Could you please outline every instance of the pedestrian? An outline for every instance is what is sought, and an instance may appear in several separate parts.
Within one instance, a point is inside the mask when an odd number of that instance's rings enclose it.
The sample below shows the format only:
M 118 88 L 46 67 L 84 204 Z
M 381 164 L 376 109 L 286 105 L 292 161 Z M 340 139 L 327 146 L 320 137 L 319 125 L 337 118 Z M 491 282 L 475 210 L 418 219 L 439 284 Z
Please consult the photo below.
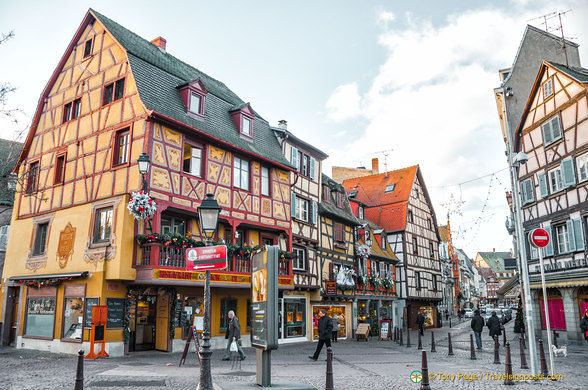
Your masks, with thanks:
M 226 361 L 230 359 L 231 352 L 230 350 L 231 344 L 233 341 L 236 343 L 239 355 L 241 360 L 245 360 L 246 357 L 241 346 L 240 347 L 239 341 L 241 337 L 240 332 L 240 323 L 233 310 L 230 310 L 228 313 L 229 323 L 227 327 L 227 331 L 225 337 L 227 340 L 227 345 L 225 355 L 222 360 Z
M 371 336 L 373 328 L 373 320 L 370 314 L 367 314 L 365 321 L 369 326 L 370 329 L 369 334 Z
M 477 349 L 482 349 L 482 346 L 481 333 L 485 324 L 484 318 L 480 315 L 480 311 L 475 309 L 474 316 L 471 321 L 471 327 L 474 333 L 476 341 L 477 347 Z
M 315 351 L 313 355 L 309 355 L 309 358 L 315 361 L 317 360 L 320 353 L 324 344 L 331 348 L 332 327 L 332 323 L 331 318 L 327 316 L 326 311 L 321 309 L 319 312 L 318 327 L 318 343 Z
M 424 334 L 424 328 L 425 318 L 421 311 L 419 310 L 417 313 L 416 323 L 418 326 L 419 332 L 422 337 Z
M 445 316 L 447 322 L 449 319 L 449 313 L 447 309 L 445 309 Z
M 584 337 L 587 342 L 588 340 L 588 310 L 586 310 L 582 319 L 581 318 L 580 327 L 581 329 L 584 334 Z
M 339 320 L 336 314 L 334 314 L 331 320 L 332 322 L 332 336 L 331 340 L 334 342 L 335 342 L 339 341 L 337 339 L 339 328 Z
M 458 309 L 457 312 L 459 321 L 463 320 L 462 319 L 462 313 L 460 309 Z
M 487 326 L 489 329 L 489 336 L 493 339 L 495 335 L 496 336 L 500 336 L 502 333 L 501 328 L 501 324 L 496 314 L 496 311 L 492 311 L 491 316 L 488 320 L 487 322 Z

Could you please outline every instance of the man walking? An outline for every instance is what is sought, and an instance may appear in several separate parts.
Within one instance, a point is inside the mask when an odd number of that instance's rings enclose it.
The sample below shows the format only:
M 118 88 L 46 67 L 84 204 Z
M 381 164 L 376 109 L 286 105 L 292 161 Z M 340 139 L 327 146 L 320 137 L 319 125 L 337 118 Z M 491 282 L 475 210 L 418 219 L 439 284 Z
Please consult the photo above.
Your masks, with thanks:
M 417 317 L 416 319 L 416 323 L 418 326 L 419 332 L 422 337 L 424 334 L 424 328 L 425 318 L 421 311 L 418 311 Z
M 488 320 L 487 322 L 487 326 L 489 329 L 489 335 L 493 340 L 495 336 L 499 336 L 502 334 L 501 329 L 501 325 L 500 321 L 497 316 L 496 311 L 492 311 L 491 316 Z
M 480 311 L 475 309 L 474 316 L 471 321 L 471 327 L 474 333 L 478 350 L 482 349 L 482 346 L 481 333 L 483 329 L 485 323 L 484 318 L 480 315 Z
M 309 358 L 315 361 L 317 360 L 320 353 L 324 343 L 327 347 L 331 347 L 331 340 L 333 328 L 331 318 L 327 316 L 325 310 L 319 310 L 318 330 L 318 334 L 319 338 L 317 347 L 315 351 L 314 355 L 310 355 Z
M 230 349 L 231 343 L 235 341 L 241 360 L 245 360 L 246 357 L 244 353 L 242 348 L 239 343 L 240 335 L 240 324 L 238 319 L 235 314 L 232 310 L 228 312 L 229 323 L 227 327 L 227 332 L 225 338 L 228 338 L 227 345 L 225 355 L 222 360 L 226 361 L 231 359 L 230 358 L 231 353 Z

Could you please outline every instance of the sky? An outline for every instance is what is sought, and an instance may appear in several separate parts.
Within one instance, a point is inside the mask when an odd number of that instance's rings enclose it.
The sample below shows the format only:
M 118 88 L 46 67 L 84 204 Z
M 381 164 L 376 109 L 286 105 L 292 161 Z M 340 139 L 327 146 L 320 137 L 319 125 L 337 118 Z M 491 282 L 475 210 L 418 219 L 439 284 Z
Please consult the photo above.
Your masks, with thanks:
M 478 251 L 510 251 L 513 243 L 503 224 L 509 212 L 504 193 L 511 189 L 493 90 L 500 85 L 498 70 L 511 66 L 527 23 L 545 29 L 543 16 L 560 12 L 565 36 L 580 45 L 580 59 L 588 62 L 588 2 L 581 0 L 542 0 L 352 1 L 348 0 L 298 1 L 108 1 L 92 2 L 82 0 L 51 2 L 44 1 L 6 2 L 0 6 L 0 34 L 14 31 L 14 37 L 0 45 L 0 83 L 8 83 L 17 89 L 9 95 L 4 109 L 18 109 L 18 124 L 0 117 L 0 139 L 24 139 L 40 95 L 88 9 L 93 8 L 146 39 L 165 37 L 168 52 L 223 82 L 273 125 L 285 118 L 289 131 L 328 154 L 322 171 L 330 176 L 332 166 L 371 167 L 371 158 L 379 158 L 381 172 L 419 164 L 440 226 L 450 221 L 454 243 L 473 258 Z M 560 36 L 559 17 L 546 20 L 549 31 Z

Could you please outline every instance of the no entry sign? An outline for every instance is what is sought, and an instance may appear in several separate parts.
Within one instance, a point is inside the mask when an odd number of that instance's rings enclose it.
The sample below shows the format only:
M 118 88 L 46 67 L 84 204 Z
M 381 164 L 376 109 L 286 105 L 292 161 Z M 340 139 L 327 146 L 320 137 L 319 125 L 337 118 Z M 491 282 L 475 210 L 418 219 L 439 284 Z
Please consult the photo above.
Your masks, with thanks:
M 547 231 L 541 228 L 536 228 L 538 229 L 535 229 L 529 233 L 529 240 L 530 244 L 537 248 L 542 248 L 548 245 L 550 240 L 550 239 L 549 235 Z
M 190 248 L 186 250 L 186 270 L 189 271 L 216 270 L 222 270 L 227 268 L 227 247 L 223 244 L 218 246 Z

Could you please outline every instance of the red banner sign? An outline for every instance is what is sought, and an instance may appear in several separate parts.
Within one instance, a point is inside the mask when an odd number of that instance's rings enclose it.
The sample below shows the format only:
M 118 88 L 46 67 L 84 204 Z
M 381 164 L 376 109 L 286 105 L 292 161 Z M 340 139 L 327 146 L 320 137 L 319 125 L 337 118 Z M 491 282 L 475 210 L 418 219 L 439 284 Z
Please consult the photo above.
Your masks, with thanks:
M 336 281 L 334 280 L 329 280 L 327 281 L 326 282 L 326 295 L 329 296 L 333 296 L 337 294 L 336 283 Z
M 189 271 L 218 270 L 222 270 L 227 268 L 227 247 L 224 245 L 215 246 L 191 248 L 186 250 L 186 270 Z

